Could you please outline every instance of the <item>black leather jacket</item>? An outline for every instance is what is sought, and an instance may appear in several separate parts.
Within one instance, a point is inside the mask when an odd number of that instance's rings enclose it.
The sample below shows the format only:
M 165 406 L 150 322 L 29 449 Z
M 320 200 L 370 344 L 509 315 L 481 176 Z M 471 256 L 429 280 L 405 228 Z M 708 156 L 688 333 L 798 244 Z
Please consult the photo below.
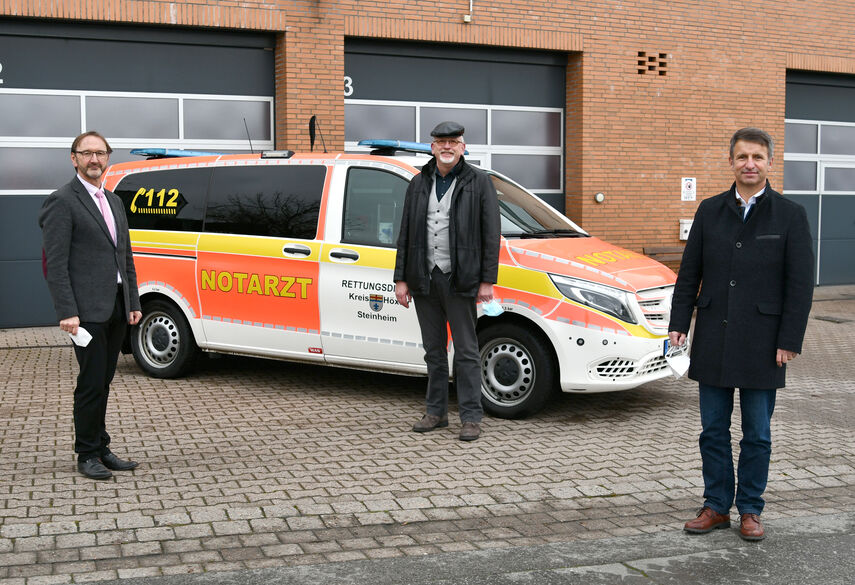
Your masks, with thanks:
M 468 296 L 476 296 L 481 282 L 496 283 L 498 271 L 498 260 L 500 244 L 500 218 L 496 190 L 487 174 L 463 161 L 454 189 L 450 215 L 449 233 L 451 257 L 451 288 L 456 293 Z M 394 281 L 405 281 L 412 294 L 428 294 L 430 282 L 426 264 L 427 226 L 427 206 L 436 170 L 436 160 L 432 159 L 423 168 L 421 173 L 413 178 L 406 194 L 400 231 L 398 239 Z

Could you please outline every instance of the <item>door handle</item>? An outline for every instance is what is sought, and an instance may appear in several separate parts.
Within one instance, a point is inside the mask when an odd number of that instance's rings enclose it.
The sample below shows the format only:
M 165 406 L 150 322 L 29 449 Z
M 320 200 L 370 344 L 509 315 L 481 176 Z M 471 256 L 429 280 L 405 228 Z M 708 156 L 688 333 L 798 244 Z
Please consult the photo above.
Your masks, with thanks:
M 296 244 L 287 244 L 282 248 L 283 254 L 290 255 L 310 256 L 312 250 L 308 246 Z
M 347 262 L 355 262 L 359 259 L 359 255 L 356 251 L 348 249 L 336 248 L 331 250 L 329 256 L 331 258 Z

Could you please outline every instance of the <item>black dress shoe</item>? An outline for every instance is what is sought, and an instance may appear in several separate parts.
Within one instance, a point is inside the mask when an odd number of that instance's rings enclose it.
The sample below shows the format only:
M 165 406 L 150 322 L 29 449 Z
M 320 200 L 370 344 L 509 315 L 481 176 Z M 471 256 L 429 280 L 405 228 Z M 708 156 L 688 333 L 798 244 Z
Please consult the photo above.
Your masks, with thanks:
M 103 464 L 103 466 L 110 470 L 119 471 L 126 471 L 135 469 L 139 465 L 136 461 L 123 460 L 119 458 L 111 452 L 100 457 Z
M 79 461 L 77 466 L 79 472 L 88 478 L 99 480 L 112 478 L 114 476 L 106 466 L 97 458 L 93 458 L 83 461 Z

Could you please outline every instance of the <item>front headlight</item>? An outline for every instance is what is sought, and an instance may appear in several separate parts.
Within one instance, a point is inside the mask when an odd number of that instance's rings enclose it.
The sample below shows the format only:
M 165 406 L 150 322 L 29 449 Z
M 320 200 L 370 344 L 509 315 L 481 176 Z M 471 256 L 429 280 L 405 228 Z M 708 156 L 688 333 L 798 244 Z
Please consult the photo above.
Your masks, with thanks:
M 575 301 L 632 324 L 637 324 L 637 320 L 630 307 L 630 297 L 628 293 L 619 289 L 583 280 L 558 275 L 550 274 L 551 280 L 562 294 L 569 299 Z

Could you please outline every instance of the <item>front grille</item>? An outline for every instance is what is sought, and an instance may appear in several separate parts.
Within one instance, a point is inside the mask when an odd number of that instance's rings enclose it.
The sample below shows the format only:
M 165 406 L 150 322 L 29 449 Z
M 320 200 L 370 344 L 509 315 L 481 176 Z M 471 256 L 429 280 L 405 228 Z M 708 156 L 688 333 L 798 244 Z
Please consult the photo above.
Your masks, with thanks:
M 642 312 L 643 322 L 650 331 L 655 333 L 662 334 L 666 332 L 670 317 L 671 300 L 674 287 L 672 284 L 667 286 L 643 290 L 636 292 L 636 298 Z
M 629 378 L 636 375 L 636 361 L 622 358 L 613 358 L 615 359 L 606 360 L 592 366 L 589 371 L 589 374 L 596 378 L 612 380 L 622 378 Z
M 643 376 L 670 369 L 669 366 L 664 356 L 660 355 L 657 355 L 645 362 L 639 370 L 639 376 Z
M 614 358 L 602 361 L 594 365 L 589 368 L 589 375 L 594 378 L 605 380 L 614 380 L 645 376 L 667 370 L 669 367 L 664 357 L 660 355 L 655 355 L 644 362 L 640 365 L 634 360 L 623 358 Z

